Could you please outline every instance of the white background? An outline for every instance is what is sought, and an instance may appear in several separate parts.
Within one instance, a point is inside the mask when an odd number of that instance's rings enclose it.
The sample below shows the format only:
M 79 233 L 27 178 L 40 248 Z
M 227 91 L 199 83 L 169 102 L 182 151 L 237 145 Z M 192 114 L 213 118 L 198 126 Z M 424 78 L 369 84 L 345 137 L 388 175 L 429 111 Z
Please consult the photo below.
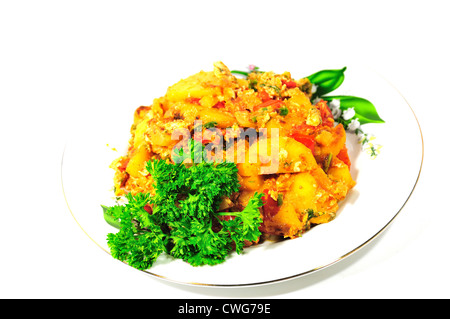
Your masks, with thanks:
M 448 140 L 450 68 L 448 1 L 277 1 L 0 1 L 0 170 L 0 298 L 7 298 L 384 298 L 449 298 L 450 271 L 449 236 L 449 144 Z M 95 245 L 76 223 L 67 207 L 62 193 L 60 172 L 62 152 L 68 133 L 81 129 L 91 120 L 90 113 L 102 110 L 107 121 L 108 112 L 125 112 L 121 107 L 133 110 L 140 105 L 149 105 L 155 97 L 148 92 L 161 92 L 176 79 L 164 78 L 164 69 L 178 69 L 184 75 L 209 67 L 214 61 L 227 58 L 260 65 L 282 60 L 286 63 L 309 60 L 334 67 L 333 61 L 350 61 L 369 65 L 385 76 L 401 91 L 412 107 L 421 125 L 425 148 L 424 162 L 419 182 L 410 200 L 391 226 L 368 246 L 333 266 L 307 276 L 272 285 L 237 289 L 182 286 L 151 277 L 115 261 Z M 411 154 L 404 154 L 405 163 Z

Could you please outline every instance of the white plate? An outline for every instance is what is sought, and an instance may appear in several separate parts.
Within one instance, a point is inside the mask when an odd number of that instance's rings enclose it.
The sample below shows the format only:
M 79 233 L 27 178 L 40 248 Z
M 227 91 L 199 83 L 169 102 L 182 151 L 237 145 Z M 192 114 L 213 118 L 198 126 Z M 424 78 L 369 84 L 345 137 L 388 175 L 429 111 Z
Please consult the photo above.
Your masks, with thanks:
M 382 148 L 379 156 L 375 160 L 362 152 L 355 136 L 349 133 L 347 143 L 352 163 L 351 174 L 358 183 L 340 205 L 337 218 L 330 223 L 316 226 L 300 238 L 278 242 L 269 242 L 246 249 L 242 255 L 232 254 L 226 262 L 215 266 L 193 267 L 183 261 L 175 260 L 168 256 L 160 256 L 154 266 L 146 272 L 151 275 L 184 284 L 216 286 L 239 286 L 267 284 L 305 275 L 332 265 L 360 249 L 383 231 L 399 213 L 412 193 L 420 175 L 423 157 L 423 141 L 419 125 L 411 108 L 398 91 L 376 74 L 365 69 L 348 67 L 344 84 L 333 95 L 341 94 L 354 95 L 368 99 L 375 105 L 380 116 L 385 120 L 386 124 L 369 124 L 364 126 L 365 131 L 374 135 Z M 101 205 L 113 205 L 112 180 L 113 172 L 109 167 L 111 161 L 125 152 L 129 137 L 129 130 L 136 105 L 115 114 L 108 114 L 108 120 L 98 118 L 83 124 L 67 143 L 63 156 L 61 172 L 64 194 L 71 213 L 82 229 L 100 248 L 109 253 L 105 235 L 117 231 L 104 221 Z M 321 69 L 319 68 L 299 75 L 302 69 L 288 68 L 295 79 Z M 173 83 L 179 80 L 181 76 L 174 74 Z

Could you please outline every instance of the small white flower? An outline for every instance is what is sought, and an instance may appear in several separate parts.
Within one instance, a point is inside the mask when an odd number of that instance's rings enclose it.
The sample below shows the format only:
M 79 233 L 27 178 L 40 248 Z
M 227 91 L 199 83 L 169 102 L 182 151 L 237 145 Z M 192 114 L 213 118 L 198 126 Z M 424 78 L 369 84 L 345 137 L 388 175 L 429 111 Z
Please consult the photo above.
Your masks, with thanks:
M 341 115 L 342 114 L 342 110 L 340 108 L 340 100 L 336 99 L 332 99 L 329 103 L 329 106 L 332 113 L 334 119 L 338 119 Z
M 382 146 L 378 144 L 375 144 L 374 141 L 377 138 L 371 134 L 363 133 L 360 129 L 356 131 L 357 136 L 361 145 L 363 151 L 367 153 L 372 159 L 376 158 L 379 153 Z
M 318 85 L 314 84 L 312 84 L 311 93 L 313 94 L 317 92 Z
M 330 109 L 340 109 L 340 100 L 336 99 L 332 99 L 329 104 Z
M 336 119 L 337 119 L 341 116 L 342 112 L 343 111 L 339 108 L 332 108 L 331 110 L 333 118 Z
M 350 122 L 348 126 L 348 130 L 350 130 L 352 132 L 356 131 L 359 127 L 360 129 L 360 123 L 358 118 L 353 119 L 351 122 Z
M 355 116 L 356 112 L 355 112 L 354 108 L 349 108 L 343 112 L 342 117 L 345 120 L 349 120 Z

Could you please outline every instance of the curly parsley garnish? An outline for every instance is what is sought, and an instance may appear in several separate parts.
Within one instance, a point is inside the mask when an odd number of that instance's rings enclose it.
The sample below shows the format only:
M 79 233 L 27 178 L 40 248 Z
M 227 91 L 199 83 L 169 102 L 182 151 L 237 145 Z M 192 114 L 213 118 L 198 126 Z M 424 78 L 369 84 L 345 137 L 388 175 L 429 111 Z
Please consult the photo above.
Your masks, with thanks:
M 217 212 L 223 196 L 229 196 L 239 190 L 236 163 L 214 163 L 202 162 L 189 167 L 182 164 L 173 164 L 163 160 L 155 160 L 147 163 L 147 169 L 154 180 L 155 195 L 139 193 L 134 196 L 130 194 L 126 195 L 127 204 L 109 207 L 103 206 L 105 218 L 110 224 L 119 228 L 119 232 L 107 234 L 107 238 L 112 256 L 138 269 L 143 270 L 150 268 L 159 256 L 164 253 L 185 261 L 194 266 L 219 264 L 223 262 L 233 249 L 241 254 L 245 241 L 256 241 L 261 234 L 259 227 L 262 222 L 259 208 L 263 205 L 262 194 L 255 193 L 242 212 Z M 224 215 L 228 218 L 218 218 Z

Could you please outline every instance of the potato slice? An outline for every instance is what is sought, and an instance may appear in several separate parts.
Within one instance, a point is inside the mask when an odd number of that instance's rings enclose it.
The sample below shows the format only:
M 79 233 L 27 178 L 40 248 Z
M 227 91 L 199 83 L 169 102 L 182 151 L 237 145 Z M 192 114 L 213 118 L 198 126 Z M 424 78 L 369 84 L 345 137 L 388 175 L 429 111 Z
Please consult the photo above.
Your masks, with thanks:
M 198 115 L 199 119 L 205 124 L 211 122 L 217 122 L 216 127 L 220 128 L 224 128 L 231 127 L 235 122 L 236 124 L 236 118 L 230 114 L 221 110 L 212 108 L 207 108 L 202 110 L 198 113 Z
M 134 177 L 139 177 L 139 172 L 145 168 L 146 162 L 150 160 L 151 153 L 148 150 L 144 145 L 141 145 L 136 151 L 131 158 L 127 166 L 126 171 L 129 174 Z

